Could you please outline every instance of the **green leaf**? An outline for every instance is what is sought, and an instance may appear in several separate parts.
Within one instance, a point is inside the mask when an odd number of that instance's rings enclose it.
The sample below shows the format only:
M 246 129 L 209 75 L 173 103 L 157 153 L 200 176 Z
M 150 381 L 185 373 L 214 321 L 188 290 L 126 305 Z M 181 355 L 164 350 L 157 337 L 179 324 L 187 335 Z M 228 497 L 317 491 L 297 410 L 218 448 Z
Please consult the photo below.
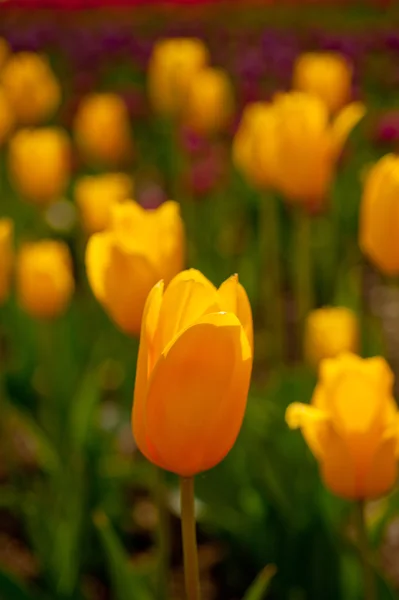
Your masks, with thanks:
M 245 595 L 243 600 L 261 600 L 264 598 L 272 579 L 276 573 L 277 569 L 276 569 L 275 565 L 267 565 L 258 575 L 255 580 L 247 591 Z
M 29 413 L 8 403 L 6 407 L 7 415 L 7 419 L 9 431 L 15 432 L 19 436 L 26 437 L 32 447 L 32 451 L 36 460 L 43 470 L 49 473 L 54 473 L 58 471 L 60 467 L 59 457 L 55 449 L 43 430 L 37 425 Z
M 70 429 L 71 439 L 77 447 L 84 447 L 89 434 L 93 419 L 93 414 L 100 398 L 100 392 L 98 384 L 98 378 L 95 371 L 91 370 L 85 374 L 85 375 L 72 402 L 72 406 L 70 420 Z
M 106 514 L 101 510 L 97 510 L 93 516 L 93 520 L 98 532 L 105 552 L 108 560 L 109 570 L 112 586 L 115 596 L 115 600 L 153 600 L 145 580 L 145 576 L 141 572 L 137 572 L 131 564 L 128 556 L 120 542 Z
M 14 577 L 4 571 L 0 570 L 0 596 L 1 600 L 38 600 L 38 596 L 34 595 L 24 587 L 22 583 L 18 582 Z

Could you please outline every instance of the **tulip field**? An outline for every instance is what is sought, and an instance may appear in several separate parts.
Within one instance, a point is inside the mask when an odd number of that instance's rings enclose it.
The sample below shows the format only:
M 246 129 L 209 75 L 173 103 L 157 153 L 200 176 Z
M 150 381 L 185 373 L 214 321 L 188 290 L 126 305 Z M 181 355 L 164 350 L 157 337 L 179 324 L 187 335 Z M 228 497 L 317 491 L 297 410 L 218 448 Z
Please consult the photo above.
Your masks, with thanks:
M 31 9 L 10 0 L 0 4 L 0 600 L 391 600 L 399 597 L 399 153 L 399 34 L 396 5 L 268 5 L 256 4 L 120 7 Z

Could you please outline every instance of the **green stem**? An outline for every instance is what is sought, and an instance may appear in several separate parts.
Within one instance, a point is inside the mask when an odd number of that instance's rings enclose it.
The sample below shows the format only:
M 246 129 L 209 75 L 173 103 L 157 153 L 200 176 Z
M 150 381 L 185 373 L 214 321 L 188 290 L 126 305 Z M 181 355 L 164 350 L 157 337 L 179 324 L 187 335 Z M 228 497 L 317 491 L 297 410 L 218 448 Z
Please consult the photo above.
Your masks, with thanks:
M 156 467 L 155 478 L 154 495 L 158 511 L 158 517 L 159 521 L 157 531 L 158 536 L 157 540 L 158 550 L 156 577 L 156 597 L 160 600 L 166 600 L 168 597 L 168 581 L 169 559 L 169 541 L 170 537 L 169 533 L 169 516 L 167 508 L 165 483 L 164 478 L 164 473 L 162 469 Z
M 263 308 L 266 313 L 266 322 L 271 335 L 272 360 L 274 364 L 278 366 L 282 364 L 284 360 L 285 343 L 284 318 L 284 301 L 282 289 L 282 281 L 280 247 L 280 231 L 278 199 L 271 194 L 261 198 L 260 211 L 260 241 L 261 263 L 261 297 Z
M 194 496 L 194 480 L 192 477 L 188 478 L 180 477 L 181 504 L 182 534 L 183 547 L 185 580 L 186 592 L 187 600 L 200 600 L 201 596 L 200 589 L 198 558 L 196 535 Z
M 296 303 L 297 307 L 298 336 L 298 340 L 300 347 L 300 353 L 302 356 L 303 348 L 303 338 L 305 323 L 307 316 L 314 306 L 313 271 L 311 240 L 311 217 L 303 210 L 299 208 L 296 215 L 295 226 L 294 260 L 295 270 L 294 275 Z
M 365 504 L 364 500 L 359 500 L 355 506 L 355 513 L 358 545 L 363 572 L 364 592 L 363 596 L 364 600 L 376 600 L 376 583 L 372 564 L 371 553 L 365 520 Z

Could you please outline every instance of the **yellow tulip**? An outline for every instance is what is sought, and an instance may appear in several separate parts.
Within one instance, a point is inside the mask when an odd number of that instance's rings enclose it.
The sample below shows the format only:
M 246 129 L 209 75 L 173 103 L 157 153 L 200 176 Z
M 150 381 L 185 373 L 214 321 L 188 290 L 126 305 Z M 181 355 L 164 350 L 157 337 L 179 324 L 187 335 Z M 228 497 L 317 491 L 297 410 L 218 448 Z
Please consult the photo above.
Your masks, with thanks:
M 394 276 L 399 275 L 399 241 L 398 230 L 399 208 L 399 156 L 390 154 L 381 158 L 366 174 L 360 214 L 360 246 L 363 252 L 378 269 L 387 275 Z
M 4 38 L 0 38 L 0 70 L 3 68 L 11 53 L 11 51 L 10 47 L 8 43 Z
M 393 382 L 393 375 L 386 361 L 379 357 L 363 359 L 351 354 L 343 354 L 336 358 L 323 360 L 320 365 L 319 380 L 314 392 L 311 405 L 295 403 L 287 408 L 286 419 L 288 424 L 292 429 L 300 428 L 308 445 L 319 463 L 322 478 L 326 486 L 338 496 L 349 499 L 365 499 L 378 497 L 388 492 L 394 484 L 397 476 L 397 460 L 399 444 L 399 414 L 392 394 Z
M 14 114 L 11 107 L 10 103 L 2 88 L 0 88 L 0 146 L 5 142 L 12 130 L 14 123 Z
M 0 75 L 0 81 L 9 100 L 18 123 L 22 125 L 36 125 L 43 122 L 53 115 L 61 100 L 61 94 L 59 84 L 46 58 L 37 54 L 29 52 L 23 52 L 11 55 Z
M 290 92 L 278 96 L 273 103 L 273 111 L 275 116 L 276 138 L 272 163 L 275 187 L 290 202 L 300 204 L 311 211 L 318 211 L 325 203 L 331 186 L 340 154 L 347 137 L 352 129 L 366 112 L 362 103 L 353 103 L 345 107 L 338 115 L 334 121 L 330 124 L 327 107 L 319 98 L 302 92 Z
M 158 41 L 154 47 L 148 69 L 148 81 L 149 97 L 156 112 L 166 116 L 173 116 L 181 112 L 185 103 L 189 86 L 200 70 L 208 64 L 209 54 L 207 49 L 201 40 L 193 38 L 172 38 Z
M 76 184 L 75 189 L 75 196 L 76 202 L 80 210 L 84 227 L 87 233 L 92 234 L 106 229 L 110 224 L 112 207 L 132 197 L 133 193 L 133 183 L 131 178 L 127 175 L 120 173 L 113 173 L 94 176 L 89 176 L 81 178 Z
M 162 278 L 168 283 L 184 266 L 185 240 L 183 223 L 181 218 L 178 204 L 172 201 L 166 202 L 155 210 L 147 211 L 134 202 L 129 201 L 113 207 L 110 227 L 106 231 L 94 234 L 89 240 L 86 252 L 86 265 L 89 282 L 95 296 L 118 326 L 129 335 L 139 335 L 142 315 L 146 298 L 153 285 Z
M 14 231 L 13 222 L 9 219 L 3 217 L 0 221 L 0 304 L 3 304 L 7 299 L 10 291 L 12 270 L 13 268 L 14 257 L 13 248 L 13 229 Z
M 27 243 L 22 246 L 17 256 L 17 267 L 16 271 L 17 283 L 17 294 L 20 305 L 27 313 L 36 318 L 51 319 L 57 317 L 66 310 L 74 290 L 74 281 L 72 271 L 72 262 L 68 247 L 64 243 L 52 240 L 43 240 L 35 243 Z
M 266 189 L 274 186 L 274 173 L 276 168 L 274 163 L 276 154 L 276 121 L 272 105 L 264 102 L 258 102 L 250 104 L 246 107 L 240 124 L 233 141 L 233 162 L 237 168 L 255 188 Z
M 164 293 L 164 285 L 162 281 L 155 285 L 147 299 L 142 323 L 132 418 L 133 433 L 139 449 L 152 462 L 160 467 L 184 477 L 188 477 L 211 468 L 221 461 L 232 448 L 240 429 L 245 411 L 252 365 L 252 319 L 250 305 L 245 291 L 236 275 L 225 281 L 218 290 L 198 271 L 193 269 L 179 273 L 170 283 Z
M 14 186 L 24 199 L 43 206 L 59 199 L 65 191 L 70 177 L 70 143 L 65 131 L 59 128 L 40 128 L 38 129 L 27 129 L 19 130 L 10 141 L 9 150 L 9 171 Z
M 128 111 L 125 103 L 121 97 L 112 93 L 97 93 L 86 96 L 81 102 L 74 120 L 74 130 L 76 141 L 84 158 L 89 162 L 98 163 L 111 166 L 117 166 L 131 158 L 132 148 L 132 143 Z
M 351 91 L 353 68 L 345 57 L 339 53 L 335 52 L 309 52 L 299 56 L 294 67 L 293 82 L 293 86 L 295 89 L 313 94 L 319 97 L 326 105 L 332 114 L 343 108 L 350 101 L 351 95 Z
M 231 83 L 226 73 L 222 70 L 208 67 L 199 71 L 191 81 L 187 91 L 187 98 L 183 110 L 183 117 L 186 124 L 195 131 L 202 134 L 214 133 L 223 130 L 231 119 L 233 111 L 233 93 Z
M 333 358 L 344 352 L 350 352 L 357 353 L 359 348 L 359 326 L 357 318 L 354 312 L 347 308 L 343 307 L 326 307 L 311 312 L 307 318 L 305 328 L 305 355 L 309 364 L 316 367 L 324 358 Z

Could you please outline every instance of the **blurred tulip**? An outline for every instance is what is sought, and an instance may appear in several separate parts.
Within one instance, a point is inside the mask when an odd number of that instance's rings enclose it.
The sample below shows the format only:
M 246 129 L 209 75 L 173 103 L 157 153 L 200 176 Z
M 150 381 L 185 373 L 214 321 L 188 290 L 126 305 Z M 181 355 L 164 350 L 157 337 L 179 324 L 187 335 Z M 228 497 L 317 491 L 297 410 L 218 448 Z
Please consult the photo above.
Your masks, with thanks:
M 14 114 L 11 107 L 10 102 L 1 87 L 0 89 L 0 146 L 2 145 L 9 135 L 13 127 L 14 123 Z
M 127 108 L 122 98 L 116 94 L 108 93 L 99 93 L 85 96 L 79 106 L 74 122 L 74 130 L 76 141 L 84 158 L 89 162 L 112 166 L 117 166 L 127 161 L 132 156 L 132 142 L 129 119 Z
M 163 278 L 167 283 L 184 267 L 185 239 L 183 223 L 179 211 L 179 205 L 172 201 L 167 201 L 155 210 L 147 211 L 135 202 L 126 202 L 113 207 L 110 227 L 106 231 L 95 234 L 89 240 L 86 252 L 86 265 L 89 282 L 95 296 L 119 327 L 129 335 L 139 335 L 143 310 L 147 295 L 155 283 Z
M 26 52 L 11 55 L 0 75 L 0 79 L 13 110 L 17 122 L 23 125 L 36 125 L 43 122 L 53 115 L 61 100 L 61 93 L 59 84 L 47 60 L 43 57 L 34 53 Z
M 353 71 L 352 67 L 344 56 L 337 52 L 309 52 L 299 56 L 294 67 L 293 80 L 293 87 L 298 90 L 316 95 L 325 103 L 331 113 L 333 114 L 340 110 L 350 101 L 352 92 L 352 77 Z
M 204 44 L 201 40 L 193 38 L 172 38 L 158 41 L 154 47 L 148 68 L 148 87 L 150 100 L 155 110 L 163 116 L 174 116 L 180 113 L 185 105 L 188 89 L 191 83 L 201 69 L 207 65 L 209 57 L 208 51 Z
M 13 246 L 13 233 L 14 229 L 12 220 L 7 218 L 2 218 L 0 221 L 0 305 L 4 303 L 7 299 L 10 291 L 11 279 L 14 259 Z
M 75 187 L 75 198 L 81 214 L 83 226 L 88 234 L 92 234 L 104 230 L 110 225 L 111 215 L 111 208 L 115 205 L 133 197 L 133 184 L 132 180 L 129 176 L 122 173 L 113 173 L 94 176 L 90 176 L 84 177 L 78 180 Z
M 10 175 L 14 186 L 24 199 L 43 206 L 59 199 L 65 191 L 70 177 L 70 143 L 65 131 L 59 128 L 42 128 L 38 129 L 27 129 L 19 130 L 10 141 L 9 148 L 9 165 Z
M 399 415 L 392 393 L 393 375 L 386 361 L 382 358 L 363 359 L 351 354 L 343 354 L 339 358 L 322 360 L 320 367 L 319 381 L 314 392 L 311 405 L 296 403 L 290 405 L 287 410 L 286 419 L 290 428 L 301 428 L 306 441 L 319 463 L 322 477 L 326 486 L 337 495 L 347 499 L 360 500 L 378 497 L 388 492 L 394 485 L 397 475 L 397 462 L 399 435 Z
M 33 243 L 27 243 L 22 246 L 17 256 L 17 295 L 20 305 L 27 313 L 36 318 L 49 319 L 57 317 L 65 311 L 74 291 L 74 281 L 72 271 L 72 262 L 68 247 L 64 243 L 52 240 L 43 240 Z
M 252 318 L 250 305 L 244 288 L 239 284 L 237 276 L 233 276 L 224 282 L 218 291 L 199 271 L 192 269 L 176 275 L 164 292 L 164 284 L 161 280 L 149 294 L 144 311 L 137 368 L 132 419 L 133 432 L 139 449 L 150 461 L 185 478 L 211 468 L 220 462 L 232 448 L 240 429 L 245 411 L 252 365 Z
M 305 357 L 310 365 L 317 367 L 321 360 L 328 358 L 333 358 L 344 352 L 350 352 L 357 353 L 359 348 L 359 326 L 357 318 L 354 312 L 347 308 L 343 307 L 326 307 L 311 312 L 307 318 L 305 328 Z
M 233 111 L 233 91 L 232 86 L 227 74 L 223 70 L 208 67 L 199 71 L 191 81 L 187 91 L 187 98 L 183 108 L 183 119 L 186 125 L 196 132 L 203 134 L 212 134 L 223 130 L 231 119 Z
M 5 65 L 11 53 L 11 51 L 8 43 L 5 39 L 0 37 L 0 71 Z
M 380 159 L 366 174 L 360 213 L 360 237 L 359 241 L 362 251 L 377 268 L 386 275 L 395 276 L 399 274 L 399 245 L 398 226 L 399 204 L 399 155 L 389 154 Z
M 274 163 L 276 151 L 275 147 L 276 139 L 276 122 L 271 104 L 259 102 L 249 104 L 245 109 L 233 142 L 233 162 L 238 169 L 254 187 L 262 189 L 272 187 L 274 183 L 274 175 L 275 167 Z
M 272 163 L 274 184 L 277 190 L 290 202 L 300 204 L 312 213 L 322 209 L 327 199 L 342 149 L 351 130 L 365 114 L 365 107 L 360 103 L 353 103 L 346 106 L 330 125 L 327 107 L 319 98 L 302 92 L 292 92 L 278 95 L 273 103 L 276 132 L 274 154 Z

